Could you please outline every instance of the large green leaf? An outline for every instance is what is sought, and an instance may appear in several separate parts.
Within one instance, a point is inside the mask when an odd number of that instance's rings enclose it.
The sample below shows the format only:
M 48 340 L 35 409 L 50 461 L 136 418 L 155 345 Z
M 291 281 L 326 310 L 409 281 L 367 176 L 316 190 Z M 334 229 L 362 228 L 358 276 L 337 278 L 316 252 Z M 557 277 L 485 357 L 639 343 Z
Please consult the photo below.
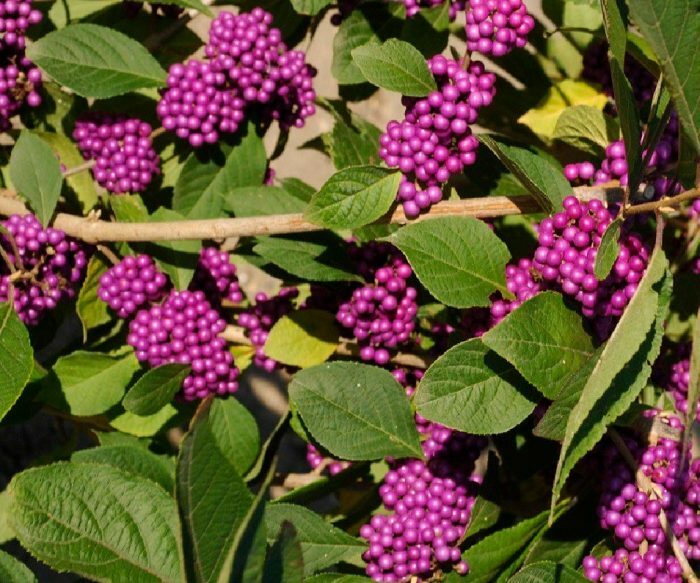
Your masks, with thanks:
M 433 77 L 424 58 L 418 50 L 408 43 L 395 39 L 389 39 L 381 45 L 369 43 L 352 50 L 352 58 L 361 71 L 365 79 L 378 86 L 391 91 L 395 91 L 404 95 L 418 97 L 425 96 L 437 88 Z
M 490 149 L 536 199 L 544 211 L 550 213 L 561 209 L 563 199 L 573 193 L 572 188 L 564 176 L 561 168 L 556 166 L 547 159 L 527 149 L 509 145 L 488 135 L 480 135 L 479 139 Z
M 671 2 L 664 0 L 627 0 L 632 19 L 651 46 L 660 63 L 664 78 L 669 88 L 685 134 L 689 137 L 695 149 L 696 153 L 700 154 L 700 55 L 697 48 L 697 40 L 700 36 L 700 15 L 696 0 L 675 0 Z
M 505 266 L 510 256 L 507 248 L 484 222 L 472 217 L 455 217 L 431 219 L 408 225 L 396 232 L 390 239 L 406 256 L 420 281 L 436 299 L 448 305 L 462 308 L 490 305 L 490 295 L 498 290 L 509 296 L 505 281 Z
M 10 176 L 15 189 L 27 202 L 45 228 L 51 220 L 59 198 L 63 182 L 63 178 L 58 160 L 51 147 L 37 135 L 24 130 L 20 136 L 11 152 L 10 161 Z
M 333 526 L 316 513 L 297 504 L 268 504 L 265 514 L 265 519 L 269 539 L 272 543 L 274 534 L 279 531 L 283 522 L 288 521 L 293 524 L 297 532 L 297 537 L 301 545 L 304 563 L 304 572 L 307 576 L 341 561 L 358 561 L 362 552 L 366 549 L 366 544 L 362 541 Z
M 210 399 L 200 405 L 190 430 L 183 441 L 178 459 L 176 491 L 183 523 L 184 545 L 190 577 L 197 581 L 218 581 L 229 555 L 230 548 L 253 502 L 253 498 L 236 468 L 230 460 L 237 453 L 230 450 L 232 433 L 232 421 L 226 408 L 214 407 L 215 401 Z
M 612 142 L 619 139 L 620 131 L 619 123 L 613 118 L 607 115 L 597 108 L 589 105 L 577 105 L 566 108 L 557 119 L 553 137 L 577 148 L 595 154 L 599 153 Z
M 304 368 L 323 363 L 333 354 L 337 347 L 339 339 L 339 333 L 335 323 L 335 318 L 333 314 L 319 310 L 302 310 L 293 312 L 277 321 L 270 331 L 264 347 L 267 356 L 285 364 Z
M 34 366 L 33 352 L 27 330 L 8 302 L 0 303 L 0 420 L 4 417 L 20 396 L 31 376 Z
M 522 376 L 540 390 L 544 396 L 551 399 L 558 395 L 561 381 L 573 371 L 584 365 L 594 352 L 593 339 L 584 331 L 582 319 L 578 313 L 566 306 L 561 295 L 554 292 L 543 292 L 525 302 L 482 337 L 483 343 L 516 367 Z
M 58 359 L 53 369 L 58 386 L 56 391 L 50 390 L 47 400 L 60 408 L 67 408 L 72 415 L 87 416 L 103 413 L 121 401 L 131 378 L 140 367 L 133 353 L 120 356 L 112 356 L 102 353 L 83 351 L 76 351 Z
M 662 251 L 658 250 L 653 254 L 646 272 L 637 290 L 604 348 L 598 361 L 584 387 L 581 396 L 568 419 L 553 488 L 553 504 L 557 499 L 572 468 L 603 436 L 608 426 L 624 413 L 645 385 L 651 372 L 651 364 L 658 356 L 663 323 L 668 309 L 670 277 L 667 272 L 668 262 Z
M 228 193 L 235 188 L 262 185 L 267 165 L 267 160 L 264 146 L 252 123 L 250 123 L 246 132 L 229 152 L 223 165 L 219 166 L 211 162 L 202 168 L 197 168 L 201 162 L 196 154 L 192 154 L 186 163 L 176 185 L 173 201 L 173 208 L 191 219 L 215 218 L 221 215 Z
M 167 74 L 144 46 L 125 35 L 109 28 L 92 24 L 73 24 L 61 29 L 51 32 L 28 47 L 27 56 L 55 80 L 83 97 L 108 98 L 143 88 L 164 86 Z
M 58 571 L 70 571 L 91 579 L 116 583 L 150 582 L 155 583 L 179 583 L 183 580 L 178 517 L 174 500 L 158 485 L 139 476 L 103 464 L 58 463 L 25 471 L 15 476 L 10 485 L 12 525 L 22 545 L 36 557 Z
M 154 454 L 144 447 L 128 445 L 113 445 L 86 449 L 75 452 L 71 458 L 71 462 L 78 463 L 105 464 L 152 481 L 160 485 L 168 492 L 173 492 L 174 486 L 174 464 L 163 457 Z
M 331 229 L 352 229 L 361 227 L 378 219 L 387 212 L 395 200 L 402 174 L 395 172 L 391 172 L 385 169 L 371 166 L 344 168 L 330 177 L 310 202 L 305 216 L 308 220 Z
M 0 550 L 0 580 L 4 583 L 37 583 L 37 580 L 33 573 L 22 563 L 17 559 L 10 555 Z
M 370 460 L 390 455 L 396 457 L 421 457 L 422 453 L 416 428 L 404 390 L 388 371 L 359 363 L 333 362 L 300 371 L 293 378 L 289 386 L 290 399 L 301 416 L 306 427 L 313 437 L 325 448 L 339 458 L 353 460 Z
M 235 188 L 227 193 L 225 203 L 225 210 L 232 211 L 236 217 L 244 217 L 261 216 L 273 214 L 286 214 L 303 213 L 308 204 L 281 187 L 261 185 Z
M 479 339 L 472 339 L 453 347 L 436 360 L 426 372 L 418 387 L 414 400 L 418 412 L 428 419 L 461 431 L 477 434 L 493 434 L 505 432 L 517 425 L 532 412 L 536 404 L 536 394 L 509 363 L 492 351 Z
M 188 365 L 176 363 L 168 363 L 149 370 L 130 388 L 123 401 L 124 408 L 128 411 L 142 416 L 154 414 L 171 401 L 180 388 L 185 378 L 189 373 L 190 369 Z

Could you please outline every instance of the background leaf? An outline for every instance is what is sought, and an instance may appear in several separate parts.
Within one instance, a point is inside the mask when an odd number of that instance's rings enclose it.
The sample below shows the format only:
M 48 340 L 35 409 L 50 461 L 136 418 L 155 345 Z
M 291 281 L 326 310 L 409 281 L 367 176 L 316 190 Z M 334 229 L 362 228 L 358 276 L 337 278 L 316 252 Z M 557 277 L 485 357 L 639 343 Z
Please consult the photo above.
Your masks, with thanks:
M 610 143 L 619 139 L 620 135 L 619 123 L 599 109 L 588 105 L 580 105 L 565 108 L 557 120 L 552 138 L 559 140 L 579 149 L 596 154 L 605 149 Z
M 415 406 L 423 417 L 461 431 L 477 434 L 493 434 L 502 433 L 516 426 L 532 412 L 536 404 L 536 395 L 510 364 L 484 345 L 480 339 L 472 339 L 450 348 L 432 364 L 421 381 L 414 397 Z
M 436 299 L 450 306 L 461 307 L 490 306 L 489 296 L 497 290 L 510 295 L 505 284 L 505 266 L 510 256 L 507 248 L 483 221 L 470 217 L 454 217 L 437 218 L 406 225 L 389 238 L 406 256 L 420 281 Z
M 4 417 L 18 399 L 31 376 L 34 366 L 33 352 L 27 330 L 8 302 L 0 303 L 0 373 L 0 420 Z
M 190 366 L 177 363 L 169 363 L 148 370 L 129 390 L 124 398 L 123 403 L 126 410 L 138 415 L 152 415 L 170 402 L 181 387 L 183 381 L 190 371 Z
M 100 253 L 96 253 L 90 259 L 88 263 L 85 279 L 80 289 L 76 305 L 76 310 L 83 327 L 83 339 L 86 340 L 88 331 L 98 326 L 109 322 L 111 318 L 107 303 L 102 301 L 98 296 L 99 281 L 101 277 L 111 266 L 108 262 Z
M 274 186 L 251 186 L 235 188 L 227 192 L 225 203 L 225 210 L 232 211 L 236 217 L 243 217 L 262 216 L 272 214 L 284 214 L 303 213 L 307 206 L 307 202 L 296 197 L 283 188 Z
M 596 254 L 594 269 L 594 274 L 599 281 L 603 281 L 610 273 L 617 259 L 620 249 L 619 242 L 619 238 L 622 225 L 622 221 L 618 217 L 609 225 L 602 236 L 600 245 Z
M 10 158 L 10 175 L 14 186 L 22 197 L 27 201 L 41 223 L 45 228 L 51 220 L 59 198 L 63 182 L 63 178 L 58 160 L 50 146 L 39 137 L 27 131 L 23 131 L 12 150 Z
M 342 459 L 355 460 L 371 460 L 389 455 L 397 457 L 422 457 L 418 436 L 405 392 L 389 372 L 375 367 L 357 363 L 333 362 L 303 370 L 295 374 L 289 386 L 290 399 L 301 416 L 307 429 L 320 444 L 334 455 Z
M 33 573 L 22 563 L 12 556 L 0 550 L 0 579 L 5 583 L 36 583 L 37 580 Z
M 69 25 L 62 29 L 51 32 L 27 47 L 27 56 L 55 80 L 83 97 L 107 98 L 123 94 L 136 89 L 165 86 L 166 73 L 144 46 L 125 35 L 107 27 L 82 23 Z
M 159 486 L 149 480 L 106 465 L 92 464 L 58 463 L 25 471 L 15 476 L 10 485 L 12 525 L 22 545 L 36 557 L 58 571 L 68 570 L 86 577 L 125 583 L 132 581 L 176 583 L 181 581 L 181 559 L 179 553 L 179 527 L 174 500 Z
M 267 356 L 285 364 L 303 368 L 313 366 L 326 361 L 336 350 L 339 340 L 339 333 L 335 323 L 335 318 L 333 314 L 319 310 L 300 310 L 292 313 L 279 319 L 271 329 L 265 343 L 264 349 Z
M 555 581 L 558 583 L 585 583 L 588 579 L 570 567 L 552 562 L 546 561 L 542 561 L 525 567 L 508 580 L 511 583 L 548 583 Z
M 290 0 L 294 8 L 298 13 L 308 15 L 316 15 L 329 5 L 331 4 L 333 0 Z

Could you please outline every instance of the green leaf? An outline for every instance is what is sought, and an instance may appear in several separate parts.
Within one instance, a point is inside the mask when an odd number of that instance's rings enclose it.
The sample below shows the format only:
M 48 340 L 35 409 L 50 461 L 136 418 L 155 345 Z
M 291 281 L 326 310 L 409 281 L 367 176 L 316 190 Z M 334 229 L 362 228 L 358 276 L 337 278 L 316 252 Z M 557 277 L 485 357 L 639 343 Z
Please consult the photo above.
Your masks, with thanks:
M 283 189 L 292 196 L 306 203 L 309 202 L 316 191 L 316 189 L 298 178 L 290 177 L 279 180 Z
M 226 456 L 229 462 L 240 475 L 244 475 L 252 467 L 260 451 L 260 436 L 257 424 L 252 414 L 235 397 L 229 397 L 225 399 L 218 398 L 212 403 L 208 420 L 220 451 Z
M 118 221 L 123 222 L 147 222 L 149 219 L 148 210 L 139 195 L 126 195 L 112 196 L 109 200 L 110 206 Z
M 116 357 L 96 352 L 77 351 L 58 359 L 52 370 L 59 382 L 59 394 L 56 398 L 62 398 L 71 414 L 81 416 L 88 416 L 103 413 L 121 401 L 131 378 L 140 367 L 133 353 Z
M 145 416 L 154 414 L 171 401 L 181 387 L 183 381 L 190 371 L 190 367 L 184 364 L 170 363 L 148 370 L 129 390 L 123 400 L 123 405 L 126 410 L 138 415 Z
M 435 298 L 450 306 L 463 308 L 490 305 L 489 295 L 498 290 L 510 297 L 505 281 L 505 266 L 510 256 L 507 248 L 484 222 L 472 217 L 441 217 L 411 224 L 400 229 L 389 238 L 406 256 L 420 281 Z
M 543 210 L 549 213 L 562 209 L 562 200 L 573 193 L 572 188 L 564 176 L 561 168 L 556 166 L 545 158 L 526 149 L 508 145 L 489 136 L 483 134 L 478 137 L 502 162 L 534 197 Z
M 595 154 L 599 153 L 601 149 L 605 149 L 610 143 L 619 139 L 620 135 L 619 123 L 613 118 L 607 115 L 597 108 L 587 105 L 566 107 L 557 120 L 552 138 L 559 140 L 579 149 Z M 591 149 L 591 145 L 596 146 Z
M 266 558 L 262 580 L 266 583 L 302 583 L 304 572 L 303 555 L 301 545 L 296 535 L 296 529 L 288 522 L 284 522 L 280 533 L 277 539 L 270 549 Z
M 428 419 L 461 431 L 477 434 L 491 434 L 502 433 L 515 427 L 533 411 L 536 404 L 536 396 L 511 365 L 485 346 L 481 339 L 472 339 L 452 347 L 432 364 L 421 381 L 414 397 L 414 403 L 419 413 Z
M 328 233 L 323 233 L 316 235 L 305 235 L 281 237 L 270 237 L 260 238 L 258 243 L 254 246 L 253 251 L 268 261 L 293 275 L 306 280 L 315 281 L 359 281 L 359 277 L 351 270 L 347 256 L 347 246 L 340 238 Z
M 225 449 L 230 443 L 230 425 L 215 419 L 220 415 L 225 416 L 225 410 L 212 407 L 216 401 L 210 398 L 203 402 L 193 420 L 191 428 L 182 443 L 178 459 L 176 492 L 183 523 L 183 536 L 188 568 L 192 579 L 198 581 L 217 581 L 226 562 L 230 546 L 243 522 L 253 501 L 252 497 L 235 466 L 231 462 L 229 457 L 235 453 Z
M 178 240 L 176 241 L 164 241 L 156 243 L 138 246 L 139 251 L 151 255 L 161 269 L 167 273 L 174 287 L 178 290 L 183 290 L 187 288 L 194 274 L 195 268 L 199 258 L 200 242 L 191 240 Z M 151 222 L 172 221 L 179 221 L 184 219 L 183 215 L 161 206 L 150 217 Z
M 585 82 L 571 79 L 564 79 L 550 87 L 545 95 L 535 107 L 529 110 L 519 118 L 518 122 L 525 125 L 537 134 L 549 139 L 557 138 L 557 128 L 569 111 L 585 107 L 588 115 L 601 114 L 608 101 L 607 96 Z M 606 147 L 606 143 L 601 147 Z
M 341 561 L 347 561 L 356 562 L 361 559 L 360 555 L 366 548 L 366 544 L 362 541 L 333 526 L 313 511 L 298 505 L 277 503 L 268 505 L 265 514 L 265 520 L 267 528 L 269 543 L 274 542 L 272 536 L 279 531 L 283 522 L 287 521 L 294 525 L 303 555 L 304 567 L 304 572 L 307 576 Z
M 336 169 L 341 169 L 356 166 L 375 165 L 379 163 L 378 145 L 381 132 L 375 125 L 356 115 L 351 113 L 350 119 L 346 120 L 337 116 L 332 130 L 328 136 L 328 144 L 329 154 Z
M 333 314 L 319 310 L 303 310 L 294 312 L 277 321 L 270 331 L 264 347 L 267 356 L 288 365 L 304 368 L 323 363 L 334 353 L 339 341 L 339 333 L 335 323 L 335 318 Z
M 8 515 L 10 503 L 10 499 L 6 490 L 0 492 L 0 545 L 15 538 L 15 534 L 14 533 L 9 525 L 9 515 Z
M 606 279 L 613 267 L 617 259 L 620 249 L 619 242 L 619 238 L 622 225 L 622 221 L 618 217 L 608 226 L 601 239 L 600 245 L 596 255 L 594 270 L 594 274 L 599 281 Z
M 366 577 L 358 575 L 339 573 L 322 573 L 306 579 L 306 583 L 368 583 L 373 580 Z
M 172 492 L 174 488 L 174 465 L 166 459 L 150 452 L 146 448 L 126 445 L 108 446 L 98 447 L 77 451 L 71 457 L 71 462 L 78 463 L 99 464 L 108 465 L 129 473 L 142 477 L 158 484 L 168 492 Z
M 34 357 L 27 330 L 9 303 L 0 303 L 0 421 L 4 417 L 18 399 L 31 376 L 34 366 Z
M 465 534 L 465 538 L 471 537 L 487 529 L 491 528 L 497 524 L 501 514 L 501 509 L 497 504 L 479 495 L 475 501 L 472 509 L 468 527 Z
M 469 583 L 483 583 L 495 581 L 501 569 L 507 565 L 547 524 L 548 513 L 545 511 L 532 518 L 523 520 L 512 527 L 500 530 L 490 535 L 468 549 L 463 555 L 463 559 L 467 561 L 470 567 L 469 574 L 463 579 Z
M 691 433 L 694 423 L 693 414 L 696 410 L 698 401 L 700 398 L 700 322 L 700 308 L 699 310 L 693 332 L 691 348 L 690 365 L 689 373 L 690 375 L 687 394 L 687 407 L 683 442 L 684 447 L 688 447 Z
M 76 310 L 83 327 L 83 336 L 84 342 L 87 338 L 87 334 L 89 330 L 110 321 L 110 315 L 107 303 L 103 302 L 98 296 L 98 291 L 99 281 L 102 275 L 109 269 L 110 265 L 101 254 L 94 254 L 90 259 L 87 268 L 85 279 L 80 289 L 76 305 Z
M 593 339 L 584 330 L 582 318 L 577 312 L 566 306 L 560 293 L 546 291 L 541 293 L 526 301 L 482 337 L 483 343 L 513 365 L 524 378 L 538 389 L 545 397 L 552 399 L 556 397 L 561 387 L 561 383 L 572 371 L 581 368 L 590 358 L 594 351 Z
M 381 45 L 369 43 L 352 50 L 352 57 L 366 80 L 379 87 L 408 96 L 423 97 L 438 88 L 424 58 L 418 50 L 408 43 L 395 39 L 389 39 Z
M 58 571 L 71 571 L 88 578 L 116 583 L 143 582 L 180 583 L 182 579 L 178 518 L 174 500 L 159 486 L 148 480 L 106 465 L 90 464 L 58 463 L 25 471 L 15 476 L 10 485 L 12 525 L 21 543 L 31 554 Z
M 26 200 L 44 227 L 48 225 L 52 217 L 60 195 L 63 179 L 59 163 L 51 147 L 38 136 L 28 131 L 23 131 L 12 150 L 10 158 L 10 175 L 13 185 L 21 196 Z
M 194 9 L 198 11 L 207 16 L 213 17 L 213 14 L 209 7 L 204 4 L 199 0 L 160 0 L 159 4 L 169 4 L 179 6 L 186 9 Z
M 423 457 L 418 436 L 405 392 L 388 371 L 359 363 L 333 362 L 303 370 L 295 374 L 289 386 L 289 397 L 301 416 L 307 429 L 319 443 L 333 455 L 342 459 L 355 460 L 369 460 L 391 455 L 395 457 Z
M 402 174 L 381 168 L 369 166 L 347 168 L 338 172 L 329 178 L 316 195 L 312 198 L 305 215 L 308 220 L 331 229 L 358 228 L 373 222 L 385 214 L 395 200 Z
M 572 568 L 577 568 L 580 564 L 582 559 L 588 548 L 588 543 L 587 539 L 583 538 L 579 540 L 563 540 L 557 536 L 550 537 L 546 536 L 536 543 L 528 553 L 525 563 L 527 565 L 550 561 L 556 563 L 560 563 Z
M 89 98 L 108 98 L 139 89 L 164 86 L 167 74 L 144 46 L 125 35 L 107 27 L 90 24 L 72 24 L 62 29 L 51 32 L 27 47 L 27 56 L 56 81 L 82 96 Z
M 693 0 L 678 0 L 671 2 L 660 0 L 628 0 L 628 5 L 632 19 L 651 46 L 659 61 L 665 81 L 669 88 L 685 134 L 690 138 L 696 153 L 700 155 L 700 60 L 697 53 L 697 40 L 700 36 L 700 20 L 698 16 L 697 3 Z
M 307 203 L 289 193 L 281 187 L 269 186 L 251 186 L 236 188 L 227 193 L 225 203 L 225 209 L 233 212 L 236 217 L 243 217 L 262 216 L 272 214 L 287 214 L 302 213 L 306 209 Z
M 0 551 L 0 579 L 5 583 L 35 583 L 38 581 L 34 574 L 22 563 L 12 556 L 1 550 Z
M 333 2 L 333 0 L 291 0 L 291 3 L 297 13 L 308 15 L 316 15 Z
M 605 346 L 598 361 L 584 387 L 580 398 L 569 417 L 558 463 L 553 489 L 553 504 L 559 495 L 572 468 L 603 436 L 608 426 L 624 413 L 646 383 L 651 371 L 651 363 L 657 358 L 660 348 L 661 326 L 666 314 L 670 297 L 667 287 L 671 278 L 667 274 L 668 262 L 662 251 L 655 251 L 638 288 Z
M 178 412 L 172 405 L 168 404 L 159 411 L 151 415 L 145 416 L 136 415 L 130 412 L 126 411 L 120 413 L 110 421 L 110 425 L 118 431 L 139 437 L 151 437 L 160 431 Z
M 509 583 L 550 583 L 555 581 L 558 583 L 585 583 L 589 580 L 569 566 L 548 561 L 542 561 L 525 567 L 509 579 Z
M 74 143 L 66 136 L 61 134 L 46 132 L 35 132 L 42 140 L 49 144 L 60 163 L 65 165 L 68 169 L 77 167 L 84 163 L 85 161 Z M 93 208 L 98 202 L 98 197 L 93 178 L 90 172 L 86 171 L 73 174 L 65 178 L 66 183 L 72 188 L 81 206 L 84 213 Z
M 341 23 L 333 39 L 333 56 L 331 71 L 336 80 L 341 84 L 358 84 L 366 81 L 364 76 L 352 57 L 352 51 L 356 48 L 366 44 L 371 40 L 377 38 L 367 17 L 362 10 L 357 9 L 352 11 L 348 17 Z
M 203 168 L 196 168 L 201 162 L 196 154 L 191 155 L 186 163 L 175 187 L 173 202 L 173 208 L 191 219 L 215 218 L 221 216 L 228 193 L 235 188 L 250 186 L 260 186 L 263 182 L 267 166 L 267 159 L 262 139 L 256 134 L 254 125 L 249 122 L 246 132 L 229 152 L 223 166 L 208 164 Z

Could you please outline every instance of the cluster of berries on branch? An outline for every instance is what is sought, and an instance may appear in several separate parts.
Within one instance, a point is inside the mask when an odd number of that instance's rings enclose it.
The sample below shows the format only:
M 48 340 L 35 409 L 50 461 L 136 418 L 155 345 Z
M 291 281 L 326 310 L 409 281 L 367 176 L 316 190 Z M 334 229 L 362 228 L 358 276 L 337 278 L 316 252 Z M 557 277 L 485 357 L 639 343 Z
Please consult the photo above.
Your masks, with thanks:
M 602 452 L 604 473 L 602 481 L 602 493 L 598 507 L 598 511 L 601 527 L 612 532 L 621 546 L 612 556 L 597 558 L 590 556 L 583 560 L 584 574 L 590 581 L 651 583 L 656 582 L 679 583 L 683 580 L 681 564 L 673 554 L 669 540 L 663 528 L 661 514 L 664 513 L 681 550 L 690 561 L 700 560 L 700 483 L 698 479 L 700 460 L 691 461 L 690 457 L 682 458 L 682 443 L 664 436 L 645 443 L 627 435 L 624 439 L 627 448 L 638 464 L 639 472 L 645 476 L 652 487 L 650 491 L 641 486 L 636 477 L 617 447 L 607 446 Z M 662 421 L 681 433 L 683 427 L 678 417 L 662 417 Z M 652 409 L 647 415 L 653 417 L 660 414 Z
M 43 19 L 42 12 L 32 7 L 32 0 L 0 0 L 0 131 L 5 131 L 11 127 L 10 118 L 17 114 L 24 104 L 35 109 L 42 101 L 39 91 L 42 84 L 42 76 L 40 70 L 25 56 L 26 32 L 31 25 L 38 24 Z
M 0 261 L 0 301 L 8 301 L 10 297 L 14 297 L 14 308 L 20 319 L 26 324 L 31 326 L 36 325 L 47 312 L 55 309 L 61 300 L 73 298 L 84 276 L 90 251 L 79 242 L 68 237 L 62 231 L 49 227 L 45 229 L 34 215 L 29 214 L 24 216 L 13 215 L 1 222 L 4 232 L 0 234 L 0 245 L 3 251 L 3 257 Z
M 104 113 L 91 112 L 88 116 L 76 121 L 73 136 L 84 159 L 96 162 L 91 170 L 96 181 L 110 193 L 118 194 L 143 192 L 151 182 L 154 176 L 160 174 L 159 158 L 153 147 L 151 136 L 152 128 L 148 123 L 138 119 Z
M 166 88 L 156 109 L 164 128 L 187 140 L 194 147 L 217 142 L 222 134 L 235 134 L 250 108 L 255 108 L 266 125 L 276 120 L 282 129 L 303 126 L 306 118 L 315 113 L 314 68 L 307 64 L 303 52 L 287 49 L 279 29 L 272 27 L 272 15 L 257 6 L 251 12 L 236 14 L 222 10 L 212 22 L 205 51 L 206 62 L 192 60 L 186 63 L 171 65 Z
M 469 126 L 477 121 L 479 109 L 490 104 L 495 94 L 495 75 L 486 71 L 482 62 L 472 61 L 465 70 L 458 61 L 448 59 L 441 55 L 436 55 L 427 62 L 439 88 L 422 99 L 404 97 L 405 116 L 403 121 L 391 121 L 387 126 L 387 130 L 380 138 L 380 156 L 389 167 L 398 168 L 403 176 L 397 196 L 407 216 L 414 218 L 442 199 L 442 188 L 452 175 L 463 173 L 465 167 L 475 163 L 478 143 Z
M 218 335 L 227 327 L 218 311 L 213 308 L 202 291 L 171 291 L 162 303 L 139 311 L 130 323 L 127 341 L 134 349 L 138 360 L 154 367 L 169 363 L 179 363 L 191 366 L 191 372 L 183 381 L 181 396 L 186 400 L 200 399 L 210 395 L 226 395 L 237 391 L 239 371 L 234 365 L 232 355 L 227 349 L 225 340 Z
M 527 36 L 533 29 L 535 25 L 534 18 L 528 13 L 523 0 L 468 0 L 468 4 L 466 16 L 466 30 L 467 46 L 469 50 L 496 57 L 501 57 L 507 54 L 514 48 L 523 48 L 527 42 Z
M 298 289 L 294 287 L 281 288 L 277 295 L 271 296 L 261 292 L 255 295 L 255 303 L 238 315 L 237 324 L 244 328 L 246 335 L 255 349 L 254 364 L 269 372 L 273 372 L 278 366 L 278 362 L 266 355 L 264 351 L 264 346 L 270 330 L 279 319 L 291 312 L 294 306 L 293 302 L 299 295 Z
M 655 381 L 670 394 L 677 411 L 685 415 L 688 413 L 688 390 L 690 382 L 690 344 L 684 343 L 677 345 L 673 345 L 668 352 L 655 362 L 653 372 Z M 696 408 L 696 418 L 700 421 L 700 402 Z

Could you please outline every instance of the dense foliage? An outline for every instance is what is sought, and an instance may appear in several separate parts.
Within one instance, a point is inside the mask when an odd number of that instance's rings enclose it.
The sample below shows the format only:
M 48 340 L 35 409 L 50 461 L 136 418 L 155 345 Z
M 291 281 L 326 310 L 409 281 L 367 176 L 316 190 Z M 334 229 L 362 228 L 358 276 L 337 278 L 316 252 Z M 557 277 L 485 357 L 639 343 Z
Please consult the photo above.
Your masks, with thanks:
M 42 581 L 312 583 L 472 581 L 645 583 L 695 581 L 700 559 L 700 456 L 693 426 L 700 417 L 700 105 L 700 10 L 695 0 L 276 0 L 249 2 L 82 0 L 0 0 L 0 400 L 0 583 Z M 325 159 L 310 176 L 296 170 L 308 151 Z

